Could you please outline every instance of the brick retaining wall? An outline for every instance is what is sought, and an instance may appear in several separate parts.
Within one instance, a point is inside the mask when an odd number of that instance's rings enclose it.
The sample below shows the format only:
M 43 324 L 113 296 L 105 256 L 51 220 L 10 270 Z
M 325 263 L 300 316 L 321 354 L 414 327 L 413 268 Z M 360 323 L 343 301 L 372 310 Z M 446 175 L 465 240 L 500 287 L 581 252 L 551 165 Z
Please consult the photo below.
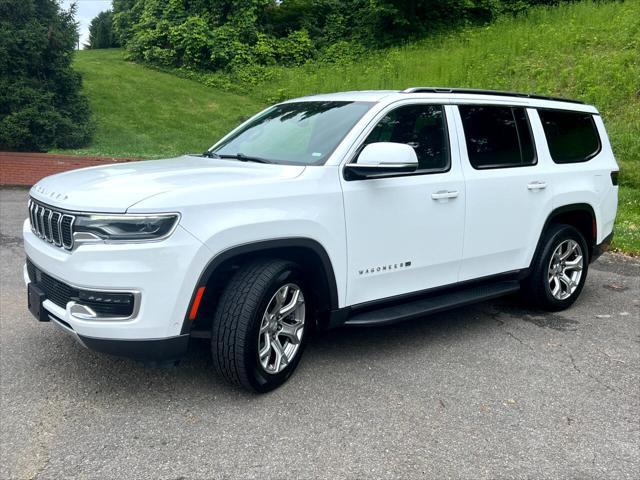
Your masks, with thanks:
M 123 162 L 135 161 L 137 159 L 101 157 L 92 157 L 38 153 L 28 153 L 0 152 L 0 185 L 15 186 L 31 186 L 44 177 L 57 173 L 79 168 Z

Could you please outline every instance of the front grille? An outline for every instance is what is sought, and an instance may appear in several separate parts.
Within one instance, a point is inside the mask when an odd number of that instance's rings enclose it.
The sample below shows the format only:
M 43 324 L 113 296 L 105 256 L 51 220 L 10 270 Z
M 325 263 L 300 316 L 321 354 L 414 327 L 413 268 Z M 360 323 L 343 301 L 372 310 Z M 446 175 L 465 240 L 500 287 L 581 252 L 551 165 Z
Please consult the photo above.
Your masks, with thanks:
M 46 294 L 46 298 L 62 308 L 66 308 L 67 303 L 70 301 L 75 301 L 79 299 L 79 291 L 62 282 L 57 280 L 38 269 L 31 261 L 27 260 L 27 268 L 30 281 L 37 283 Z
M 69 250 L 73 248 L 73 234 L 72 230 L 75 216 L 65 212 L 60 211 L 30 199 L 28 203 L 30 224 L 34 233 L 42 239 L 58 247 Z
M 46 299 L 50 300 L 55 304 L 62 308 L 66 308 L 68 302 L 73 301 L 80 303 L 91 308 L 101 317 L 128 317 L 132 315 L 134 308 L 134 295 L 130 293 L 108 293 L 74 288 L 52 277 L 41 270 L 27 258 L 27 270 L 30 281 L 38 285 L 41 290 L 45 293 Z

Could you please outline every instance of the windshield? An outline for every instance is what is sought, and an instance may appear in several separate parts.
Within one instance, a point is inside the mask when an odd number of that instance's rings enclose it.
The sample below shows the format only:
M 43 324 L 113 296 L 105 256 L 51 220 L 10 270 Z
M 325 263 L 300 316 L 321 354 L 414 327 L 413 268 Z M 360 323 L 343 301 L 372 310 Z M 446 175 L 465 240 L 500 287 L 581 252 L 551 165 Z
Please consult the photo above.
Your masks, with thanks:
M 212 151 L 222 157 L 228 156 L 240 159 L 253 157 L 275 163 L 306 165 L 323 164 L 329 156 L 355 124 L 374 103 L 367 102 L 327 101 L 311 101 L 281 104 L 274 106 L 236 132 Z

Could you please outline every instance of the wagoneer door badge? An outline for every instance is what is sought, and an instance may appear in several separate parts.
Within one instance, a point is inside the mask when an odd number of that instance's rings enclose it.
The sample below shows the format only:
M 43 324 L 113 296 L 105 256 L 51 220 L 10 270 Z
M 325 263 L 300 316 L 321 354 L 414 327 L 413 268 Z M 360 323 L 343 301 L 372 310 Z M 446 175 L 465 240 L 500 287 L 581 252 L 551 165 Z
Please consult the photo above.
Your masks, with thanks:
M 358 274 L 362 276 L 364 275 L 368 275 L 384 273 L 404 269 L 411 267 L 412 263 L 411 261 L 407 261 L 403 262 L 378 266 L 358 270 Z

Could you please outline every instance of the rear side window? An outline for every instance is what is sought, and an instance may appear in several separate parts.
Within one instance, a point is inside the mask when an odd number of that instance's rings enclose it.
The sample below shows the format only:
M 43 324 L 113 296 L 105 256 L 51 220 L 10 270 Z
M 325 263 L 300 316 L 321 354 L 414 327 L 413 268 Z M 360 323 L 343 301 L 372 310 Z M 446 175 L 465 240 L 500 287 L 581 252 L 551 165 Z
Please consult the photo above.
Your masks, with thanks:
M 598 132 L 592 115 L 587 113 L 563 111 L 559 110 L 538 110 L 542 123 L 552 159 L 556 163 L 575 163 L 588 161 L 598 153 L 601 147 Z
M 525 109 L 520 107 L 460 105 L 459 109 L 463 125 L 469 159 L 472 166 L 477 169 L 502 168 L 535 165 L 536 157 L 531 131 Z

